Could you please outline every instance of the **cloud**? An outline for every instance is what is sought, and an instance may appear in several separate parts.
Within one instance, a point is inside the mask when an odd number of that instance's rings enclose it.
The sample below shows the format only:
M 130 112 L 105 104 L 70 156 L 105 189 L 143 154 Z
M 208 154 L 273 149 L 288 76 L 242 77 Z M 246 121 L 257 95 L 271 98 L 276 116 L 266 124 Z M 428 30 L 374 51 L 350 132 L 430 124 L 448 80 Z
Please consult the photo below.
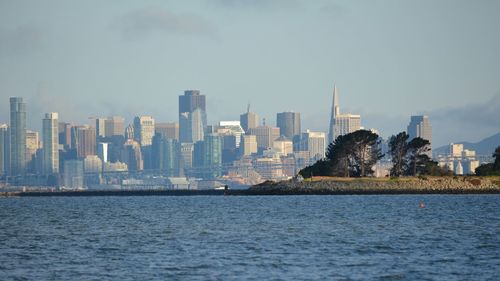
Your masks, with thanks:
M 500 92 L 489 100 L 457 107 L 444 108 L 418 113 L 428 115 L 433 131 L 433 147 L 437 147 L 448 144 L 452 142 L 460 142 L 464 141 L 475 142 L 500 132 Z M 362 113 L 362 124 L 368 127 L 379 129 L 384 137 L 388 137 L 401 131 L 405 131 L 410 119 L 410 115 L 406 116 L 389 116 L 385 114 L 378 114 Z
M 25 25 L 20 25 L 13 29 L 0 29 L 0 56 L 19 55 L 24 55 L 31 52 L 35 51 L 39 49 L 43 46 L 44 36 L 43 32 L 37 27 L 31 24 L 23 24 Z
M 323 5 L 319 7 L 320 12 L 325 15 L 328 16 L 339 17 L 347 15 L 350 11 L 344 6 L 342 6 L 334 2 L 328 2 Z
M 500 131 L 500 93 L 498 93 L 489 100 L 482 103 L 472 104 L 457 108 L 441 109 L 430 113 L 438 120 L 453 120 L 457 123 L 461 124 L 461 126 L 482 126 L 496 128 Z
M 116 27 L 121 30 L 122 34 L 125 39 L 135 39 L 156 32 L 170 34 L 203 35 L 208 36 L 214 36 L 216 31 L 212 24 L 200 16 L 191 14 L 178 15 L 161 8 L 147 8 L 145 9 L 137 10 L 129 13 L 119 18 L 112 26 Z
M 474 142 L 494 134 L 500 132 L 500 93 L 498 93 L 489 100 L 480 103 L 470 104 L 462 107 L 439 109 L 427 113 L 433 126 L 433 133 L 436 137 L 436 141 L 440 144 L 447 144 L 451 142 L 468 141 Z
M 264 10 L 283 10 L 292 9 L 296 8 L 300 6 L 299 2 L 295 0 L 218 0 L 214 1 L 212 0 L 207 2 L 214 5 L 214 2 L 217 6 L 227 8 L 249 9 Z

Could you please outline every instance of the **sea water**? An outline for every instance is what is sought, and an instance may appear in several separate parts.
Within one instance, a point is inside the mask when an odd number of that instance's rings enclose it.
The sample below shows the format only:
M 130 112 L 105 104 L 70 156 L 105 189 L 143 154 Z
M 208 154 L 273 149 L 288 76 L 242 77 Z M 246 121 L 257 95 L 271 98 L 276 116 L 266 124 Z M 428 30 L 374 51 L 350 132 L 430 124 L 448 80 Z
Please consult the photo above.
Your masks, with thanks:
M 500 195 L 416 195 L 364 196 L 277 196 L 91 197 L 0 198 L 0 280 L 59 280 L 500 280 Z

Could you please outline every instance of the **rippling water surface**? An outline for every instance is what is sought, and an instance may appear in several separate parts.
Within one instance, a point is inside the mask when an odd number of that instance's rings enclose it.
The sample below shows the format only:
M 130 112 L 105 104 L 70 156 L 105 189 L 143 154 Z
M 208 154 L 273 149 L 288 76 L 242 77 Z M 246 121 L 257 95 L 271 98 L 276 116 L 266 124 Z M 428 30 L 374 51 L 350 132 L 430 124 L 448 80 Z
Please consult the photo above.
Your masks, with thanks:
M 0 198 L 0 279 L 115 280 L 243 280 L 329 280 L 333 279 L 346 280 L 500 280 L 500 195 L 478 196 L 439 195 L 419 196 L 404 195 L 400 196 L 279 196 L 257 197 L 210 196 L 174 197 Z M 419 208 L 419 202 L 425 202 L 425 208 Z

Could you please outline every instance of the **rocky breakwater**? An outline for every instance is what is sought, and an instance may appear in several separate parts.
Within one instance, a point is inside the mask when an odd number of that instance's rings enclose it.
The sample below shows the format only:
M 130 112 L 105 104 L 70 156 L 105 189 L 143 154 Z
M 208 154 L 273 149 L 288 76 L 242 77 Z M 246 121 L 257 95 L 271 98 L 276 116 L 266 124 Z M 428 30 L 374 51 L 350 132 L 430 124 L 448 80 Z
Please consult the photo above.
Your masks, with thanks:
M 294 180 L 275 182 L 268 181 L 251 187 L 244 192 L 248 195 L 305 195 L 309 194 L 313 195 L 332 194 L 491 194 L 500 193 L 500 178 L 478 177 L 405 177 L 402 178 L 316 178 L 299 181 Z

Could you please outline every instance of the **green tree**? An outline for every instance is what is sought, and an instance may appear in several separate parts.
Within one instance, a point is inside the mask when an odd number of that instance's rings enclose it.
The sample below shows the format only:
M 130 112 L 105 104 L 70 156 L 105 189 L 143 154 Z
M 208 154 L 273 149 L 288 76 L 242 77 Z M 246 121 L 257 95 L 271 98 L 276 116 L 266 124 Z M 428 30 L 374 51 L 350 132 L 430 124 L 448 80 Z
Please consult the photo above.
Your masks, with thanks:
M 498 175 L 500 175 L 500 146 L 498 146 L 492 155 L 495 159 L 493 163 L 488 163 L 480 165 L 475 171 L 475 174 L 479 176 Z
M 408 165 L 407 174 L 415 176 L 418 174 L 425 174 L 425 168 L 431 160 L 427 154 L 430 150 L 430 141 L 418 137 L 411 140 L 408 144 Z
M 351 154 L 354 161 L 354 165 L 355 175 L 365 177 L 374 173 L 372 168 L 376 163 L 380 159 L 384 156 L 381 152 L 379 136 L 377 134 L 367 130 L 359 130 L 347 135 L 349 143 L 351 147 Z
M 372 168 L 383 155 L 381 153 L 379 136 L 371 131 L 363 130 L 359 130 L 352 133 L 337 137 L 328 147 L 326 153 L 326 158 L 317 162 L 316 163 L 301 170 L 299 174 L 306 178 L 313 175 L 320 176 L 335 176 L 348 177 L 352 176 L 359 177 L 364 177 L 373 174 Z
M 447 167 L 440 167 L 436 161 L 428 160 L 423 166 L 422 170 L 420 171 L 420 175 L 441 176 L 452 176 L 453 172 Z
M 391 176 L 402 176 L 407 169 L 407 165 L 406 158 L 408 151 L 408 143 L 407 143 L 409 136 L 406 132 L 401 132 L 396 135 L 391 137 L 389 141 L 389 153 L 391 157 L 392 163 L 393 165 L 390 172 Z
M 495 151 L 492 156 L 493 157 L 495 158 L 494 165 L 494 170 L 498 172 L 500 172 L 500 146 L 499 146 L 497 147 L 496 147 Z
M 310 178 L 314 176 L 330 176 L 332 172 L 331 164 L 330 161 L 324 159 L 320 159 L 320 160 L 310 166 L 308 166 L 302 169 L 299 173 L 303 178 Z
M 331 168 L 330 175 L 335 176 L 349 177 L 352 169 L 352 160 L 350 156 L 352 148 L 352 144 L 350 143 L 348 134 L 339 136 L 331 143 L 329 145 L 326 152 L 326 158 L 329 162 Z

